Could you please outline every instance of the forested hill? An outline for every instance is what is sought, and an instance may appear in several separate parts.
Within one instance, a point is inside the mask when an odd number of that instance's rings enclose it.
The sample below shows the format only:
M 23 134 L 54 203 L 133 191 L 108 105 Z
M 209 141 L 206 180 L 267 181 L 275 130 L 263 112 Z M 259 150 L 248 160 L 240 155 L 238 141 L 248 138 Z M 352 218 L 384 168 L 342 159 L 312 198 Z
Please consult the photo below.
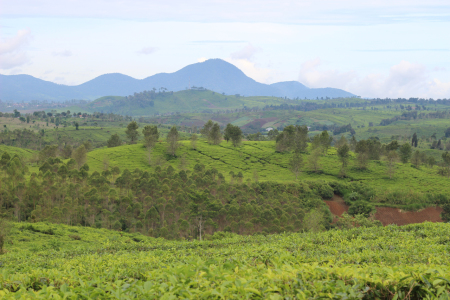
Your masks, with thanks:
M 257 107 L 261 108 L 267 105 L 280 105 L 285 103 L 284 99 L 273 97 L 243 97 L 239 95 L 225 95 L 208 90 L 195 88 L 197 89 L 186 90 L 175 92 L 163 90 L 153 91 L 145 91 L 124 97 L 118 96 L 108 96 L 97 99 L 89 104 L 87 108 L 92 111 L 108 113 L 112 112 L 132 116 L 152 116 L 156 114 L 160 114 L 190 112 L 203 112 L 222 111 Z
M 178 91 L 185 90 L 191 86 L 197 86 L 229 95 L 238 94 L 248 96 L 272 96 L 305 99 L 303 98 L 314 99 L 324 97 L 334 98 L 341 97 L 350 97 L 355 95 L 342 90 L 331 88 L 323 88 L 311 89 L 296 81 L 282 82 L 269 85 L 258 82 L 247 76 L 239 69 L 233 65 L 220 59 L 213 59 L 189 65 L 173 73 L 160 73 L 140 80 L 119 73 L 105 74 L 77 86 L 66 86 L 38 79 L 28 75 L 0 75 L 0 100 L 5 101 L 20 101 L 43 100 L 61 101 L 75 99 L 86 99 L 90 100 L 109 95 L 125 96 L 146 90 L 158 89 L 163 87 L 170 91 Z

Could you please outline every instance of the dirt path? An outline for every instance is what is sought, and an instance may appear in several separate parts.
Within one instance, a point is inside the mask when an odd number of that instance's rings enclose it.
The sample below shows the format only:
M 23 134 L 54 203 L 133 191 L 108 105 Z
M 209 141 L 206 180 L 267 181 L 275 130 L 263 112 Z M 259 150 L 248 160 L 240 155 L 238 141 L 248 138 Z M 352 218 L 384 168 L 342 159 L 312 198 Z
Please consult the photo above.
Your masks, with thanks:
M 390 224 L 403 225 L 417 223 L 421 223 L 426 221 L 433 222 L 443 222 L 440 215 L 443 209 L 438 207 L 429 207 L 419 211 L 403 211 L 397 208 L 383 207 L 376 207 L 375 219 L 379 220 L 385 226 Z M 349 206 L 347 206 L 342 198 L 335 194 L 331 200 L 324 201 L 328 206 L 331 212 L 335 216 L 341 216 L 343 213 L 348 211 Z
M 438 207 L 429 207 L 419 211 L 401 211 L 400 209 L 387 207 L 378 207 L 374 217 L 384 225 L 394 224 L 399 225 L 403 225 L 415 223 L 421 223 L 426 221 L 435 222 L 443 222 L 440 215 L 443 209 Z

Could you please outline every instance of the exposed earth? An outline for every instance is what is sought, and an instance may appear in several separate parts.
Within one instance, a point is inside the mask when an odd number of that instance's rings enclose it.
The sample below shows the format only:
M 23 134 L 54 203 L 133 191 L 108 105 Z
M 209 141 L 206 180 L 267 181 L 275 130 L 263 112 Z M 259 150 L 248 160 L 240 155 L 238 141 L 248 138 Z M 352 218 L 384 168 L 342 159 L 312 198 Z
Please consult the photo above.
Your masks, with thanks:
M 417 211 L 402 211 L 401 209 L 388 207 L 377 207 L 374 217 L 378 220 L 385 226 L 390 224 L 403 225 L 417 223 L 421 223 L 426 221 L 433 222 L 443 222 L 440 215 L 444 209 L 437 207 L 430 207 Z M 331 212 L 334 216 L 341 216 L 343 213 L 348 211 L 349 206 L 345 204 L 344 200 L 339 195 L 334 195 L 332 199 L 324 202 L 328 205 Z

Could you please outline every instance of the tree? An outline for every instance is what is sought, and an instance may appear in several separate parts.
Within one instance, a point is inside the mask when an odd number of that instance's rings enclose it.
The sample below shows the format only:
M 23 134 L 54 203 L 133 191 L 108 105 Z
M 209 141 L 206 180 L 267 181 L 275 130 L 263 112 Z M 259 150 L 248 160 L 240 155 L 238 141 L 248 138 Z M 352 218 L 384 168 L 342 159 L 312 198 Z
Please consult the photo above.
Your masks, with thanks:
M 299 152 L 295 151 L 297 152 L 294 152 L 289 162 L 289 169 L 292 170 L 290 171 L 296 175 L 296 181 L 303 165 L 303 159 Z
M 279 133 L 280 132 L 276 129 L 273 129 L 269 131 L 267 135 L 268 135 L 268 139 L 271 140 L 275 140 Z
M 430 168 L 433 168 L 436 163 L 436 161 L 434 157 L 433 156 L 429 156 L 427 159 L 427 163 Z
M 415 150 L 411 157 L 411 163 L 417 168 L 421 165 L 422 161 L 422 154 L 419 150 Z
M 178 141 L 179 139 L 179 135 L 176 126 L 173 126 L 167 135 L 168 151 L 171 155 L 175 156 L 176 150 L 178 149 L 179 145 Z
M 73 150 L 73 148 L 70 144 L 66 144 L 62 151 L 62 156 L 66 159 L 70 158 L 72 154 Z
M 197 142 L 198 138 L 197 133 L 196 135 L 195 133 L 191 135 L 190 139 L 192 148 L 195 150 L 196 150 Z
M 445 133 L 445 137 L 450 137 L 450 127 L 446 129 Z
M 125 132 L 131 144 L 134 144 L 137 140 L 139 133 L 137 130 L 139 127 L 139 125 L 135 122 L 137 121 L 131 121 L 127 126 L 127 128 Z
M 241 127 L 235 126 L 229 123 L 226 127 L 225 130 L 225 134 L 232 142 L 234 147 L 236 147 L 240 145 L 242 138 L 242 132 L 240 128 Z
M 357 160 L 359 169 L 363 169 L 362 170 L 367 168 L 369 156 L 369 146 L 366 140 L 361 140 L 359 141 L 358 141 L 355 148 L 355 152 L 357 153 Z
M 87 150 L 86 150 L 84 145 L 80 145 L 75 151 L 73 151 L 72 157 L 76 162 L 78 166 L 78 168 L 79 170 L 81 166 L 84 165 L 87 159 Z
M 320 142 L 322 147 L 324 151 L 324 154 L 327 154 L 328 149 L 331 145 L 332 140 L 332 136 L 331 138 L 326 130 L 324 130 L 320 135 Z
M 387 154 L 386 159 L 388 167 L 387 171 L 389 175 L 389 176 L 391 180 L 395 172 L 395 162 L 397 161 L 398 157 L 397 152 L 394 150 L 390 150 Z
M 79 123 L 77 122 L 75 122 L 75 126 L 76 130 L 79 130 Z
M 211 129 L 210 132 L 209 136 L 209 140 L 215 145 L 216 145 L 220 144 L 221 138 L 222 138 L 220 130 L 220 125 L 219 127 L 218 123 L 215 123 Z
M 442 154 L 443 164 L 443 169 L 445 170 L 445 174 L 450 178 L 450 154 L 448 151 Z
M 4 250 L 4 245 L 9 234 L 10 230 L 10 225 L 8 221 L 4 218 L 0 216 L 0 255 L 3 254 Z
M 350 158 L 349 151 L 349 146 L 346 144 L 337 149 L 337 154 L 342 163 L 340 174 L 342 177 L 345 176 L 346 170 L 346 168 L 348 164 L 349 156 Z
M 39 153 L 39 159 L 40 161 L 44 161 L 51 157 L 56 157 L 58 153 L 58 146 L 56 145 L 46 145 L 43 150 L 42 149 Z
M 121 145 L 122 143 L 122 142 L 118 134 L 117 133 L 112 135 L 111 135 L 109 139 L 107 141 L 107 147 L 111 148 L 112 147 L 116 147 Z
M 319 147 L 315 149 L 314 149 L 309 157 L 309 165 L 311 169 L 315 172 L 318 172 L 321 166 L 320 165 L 320 158 L 322 151 L 323 150 Z
M 417 133 L 414 133 L 411 141 L 411 146 L 416 147 L 418 146 L 418 142 Z
M 208 141 L 209 143 L 210 141 L 210 134 L 211 130 L 214 125 L 215 124 L 211 121 L 213 120 L 208 120 L 204 125 L 200 132 Z
M 156 125 L 152 126 L 150 125 L 146 125 L 148 126 L 145 126 L 142 132 L 143 133 L 146 147 L 150 149 L 154 147 L 160 136 Z
M 308 135 L 308 128 L 305 126 L 296 126 L 290 125 L 285 127 L 282 133 L 279 134 L 276 139 L 276 151 L 281 152 L 289 151 L 293 150 L 302 152 L 306 150 L 307 146 L 307 141 L 309 140 Z
M 408 144 L 410 143 L 406 143 L 402 145 L 399 150 L 400 158 L 403 164 L 408 162 L 410 158 L 412 153 L 412 149 L 411 145 Z

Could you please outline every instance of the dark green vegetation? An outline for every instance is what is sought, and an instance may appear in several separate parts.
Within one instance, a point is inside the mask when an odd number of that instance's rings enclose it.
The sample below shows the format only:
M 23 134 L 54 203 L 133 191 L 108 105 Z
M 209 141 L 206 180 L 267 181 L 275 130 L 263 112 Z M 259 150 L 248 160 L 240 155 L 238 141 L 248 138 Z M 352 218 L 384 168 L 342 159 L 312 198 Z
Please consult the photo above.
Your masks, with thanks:
M 204 241 L 170 241 L 149 237 L 136 233 L 122 233 L 101 229 L 45 223 L 25 224 L 14 223 L 11 232 L 12 236 L 7 246 L 7 253 L 0 257 L 0 298 L 5 299 L 177 299 L 398 299 L 448 299 L 450 290 L 449 245 L 449 224 L 437 223 L 426 223 L 399 227 L 395 226 L 366 228 L 362 227 L 346 230 L 332 230 L 320 233 L 294 233 L 270 235 L 239 236 L 228 233 L 217 233 Z

